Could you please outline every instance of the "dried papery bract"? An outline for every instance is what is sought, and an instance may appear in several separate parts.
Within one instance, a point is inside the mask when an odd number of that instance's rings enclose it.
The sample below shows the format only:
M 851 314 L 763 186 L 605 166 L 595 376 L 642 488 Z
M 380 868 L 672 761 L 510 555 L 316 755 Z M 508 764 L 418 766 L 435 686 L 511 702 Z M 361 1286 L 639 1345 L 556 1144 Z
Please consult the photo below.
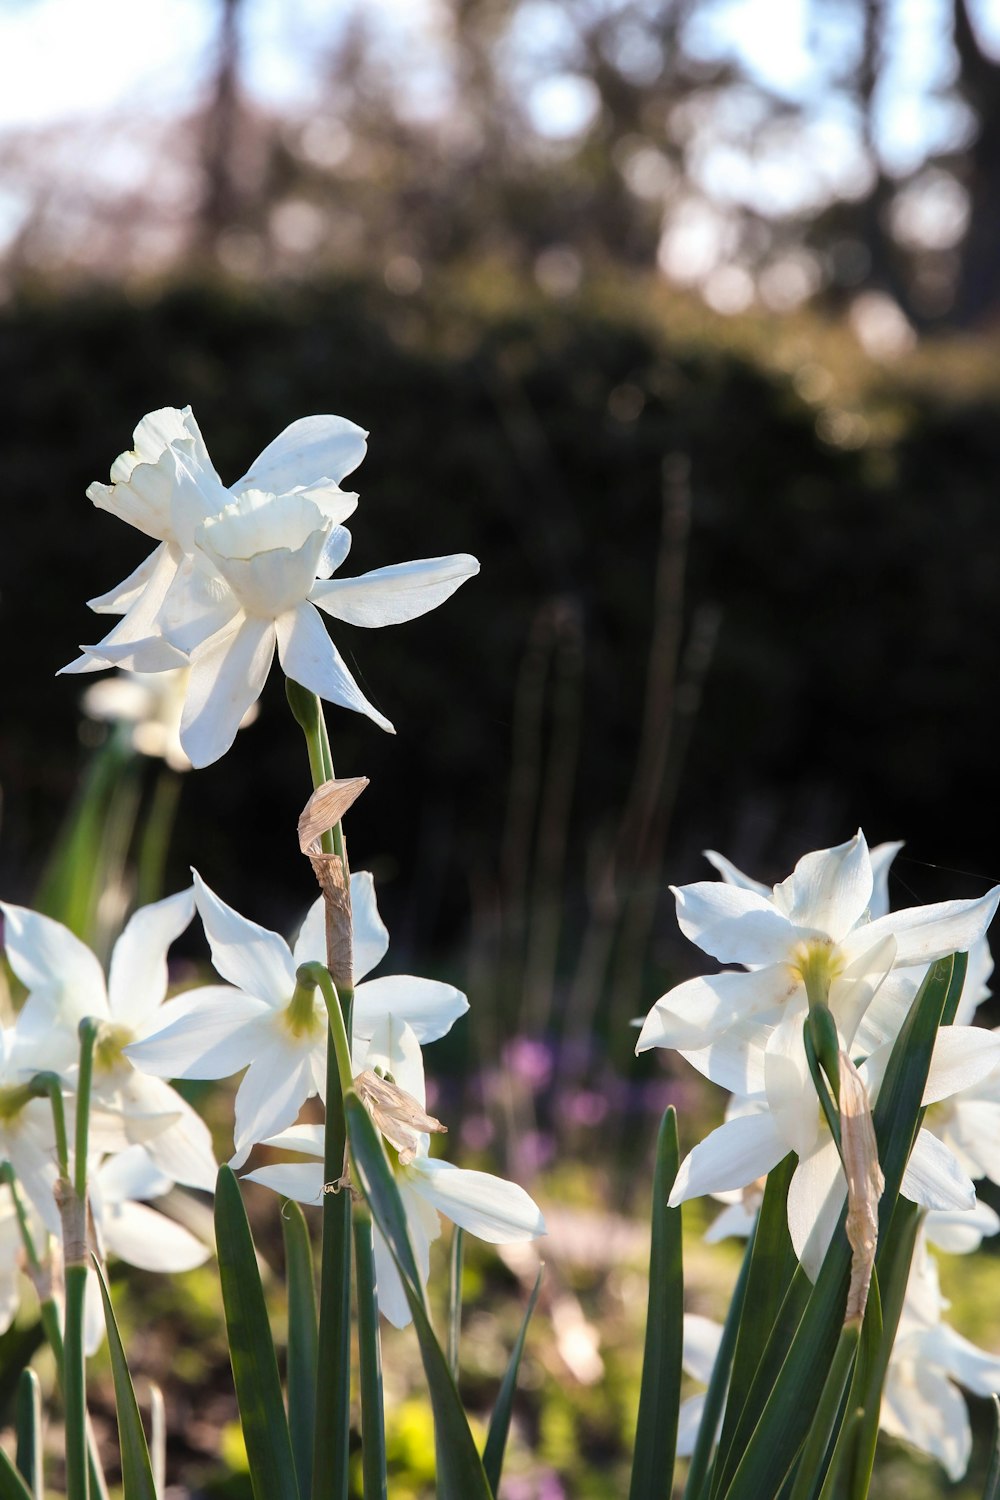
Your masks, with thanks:
M 367 777 L 330 780 L 320 785 L 306 803 L 298 822 L 299 849 L 309 859 L 324 898 L 327 954 L 327 967 L 339 992 L 350 991 L 353 987 L 353 952 L 350 889 L 346 855 L 327 852 L 322 847 L 322 836 L 334 828 L 368 784 Z
M 877 1154 L 877 1146 L 869 1098 L 862 1078 L 846 1053 L 840 1052 L 840 1115 L 842 1156 L 848 1183 L 848 1206 L 846 1229 L 852 1252 L 851 1276 L 844 1323 L 861 1322 L 866 1308 L 877 1246 L 878 1204 L 885 1185 Z
M 426 1112 L 415 1098 L 397 1085 L 370 1069 L 366 1069 L 354 1079 L 354 1089 L 381 1133 L 398 1152 L 400 1163 L 405 1166 L 413 1162 L 418 1153 L 421 1133 L 447 1133 L 447 1127 Z

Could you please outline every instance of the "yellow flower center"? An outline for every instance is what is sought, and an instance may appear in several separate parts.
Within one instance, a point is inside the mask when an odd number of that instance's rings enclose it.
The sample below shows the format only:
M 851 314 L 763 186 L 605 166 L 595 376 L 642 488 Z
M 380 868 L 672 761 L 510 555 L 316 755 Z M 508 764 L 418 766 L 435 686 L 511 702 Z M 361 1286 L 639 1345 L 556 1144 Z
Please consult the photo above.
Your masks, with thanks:
M 789 966 L 796 978 L 804 984 L 810 1005 L 827 1005 L 831 984 L 843 972 L 844 961 L 831 939 L 811 938 L 797 944 L 790 955 Z
M 129 1028 L 120 1024 L 108 1024 L 101 1027 L 94 1050 L 94 1063 L 95 1071 L 110 1073 L 127 1062 L 123 1055 L 123 1048 L 134 1040 L 134 1032 Z
M 281 1014 L 280 1020 L 293 1038 L 312 1037 L 321 1033 L 326 1022 L 325 1012 L 317 1000 L 315 986 L 297 984 L 291 1000 L 286 1008 Z

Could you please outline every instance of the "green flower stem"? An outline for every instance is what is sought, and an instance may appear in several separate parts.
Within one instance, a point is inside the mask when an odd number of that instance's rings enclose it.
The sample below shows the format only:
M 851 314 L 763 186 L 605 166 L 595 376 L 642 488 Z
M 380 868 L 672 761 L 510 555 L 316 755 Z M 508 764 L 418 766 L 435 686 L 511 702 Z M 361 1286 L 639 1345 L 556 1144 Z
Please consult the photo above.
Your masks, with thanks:
M 337 1068 L 339 1091 L 342 1098 L 353 1086 L 353 1070 L 348 1032 L 348 1022 L 353 995 L 352 991 L 339 994 L 326 967 L 318 962 L 311 962 L 300 966 L 296 972 L 297 985 L 319 987 L 322 992 L 328 1015 L 331 1037 Z
M 90 1102 L 93 1068 L 93 1053 L 99 1023 L 88 1016 L 79 1025 L 80 1057 L 78 1076 L 73 1180 L 65 1173 L 57 1194 L 63 1226 L 63 1251 L 65 1284 L 64 1389 L 66 1447 L 67 1500 L 88 1500 L 88 1465 L 85 1344 L 84 1331 L 86 1289 L 89 1263 L 87 1197 L 87 1166 Z
M 814 1042 L 813 1030 L 810 1025 L 813 1013 L 811 1011 L 805 1021 L 803 1031 L 803 1041 L 809 1069 L 817 1096 L 833 1138 L 841 1155 L 841 1135 L 839 1110 L 836 1103 L 832 1097 L 820 1067 L 820 1062 Z
M 448 1365 L 453 1379 L 457 1385 L 459 1369 L 459 1350 L 461 1323 L 463 1254 L 464 1248 L 464 1231 L 457 1225 L 452 1234 L 449 1264 L 449 1308 L 447 1350 Z
M 286 696 L 291 710 L 305 737 L 311 777 L 314 789 L 332 779 L 334 774 L 330 745 L 320 699 L 292 680 L 286 678 Z M 342 828 L 339 822 L 334 829 L 322 834 L 322 848 L 325 853 L 336 853 L 343 862 L 345 858 Z
M 68 1139 L 61 1080 L 56 1073 L 45 1072 L 36 1074 L 27 1087 L 28 1097 L 49 1097 L 52 1111 L 57 1163 L 59 1168 L 60 1176 L 68 1180 L 69 1176 L 69 1162 Z
M 798 1469 L 789 1500 L 812 1500 L 822 1481 L 827 1450 L 838 1426 L 844 1393 L 857 1354 L 859 1341 L 859 1323 L 853 1322 L 843 1326 L 815 1414 L 800 1457 Z
M 320 987 L 329 1016 L 324 1164 L 325 1191 L 323 1205 L 319 1348 L 312 1500 L 345 1500 L 348 1492 L 348 1446 L 350 1423 L 350 1299 L 351 1285 L 350 1252 L 351 1192 L 342 1184 L 345 1168 L 347 1137 L 343 1100 L 353 1081 L 348 1033 L 353 992 L 338 994 L 328 971 L 321 963 L 309 963 L 297 969 L 296 982 Z
M 378 1304 L 376 1294 L 372 1220 L 366 1208 L 355 1207 L 353 1218 L 353 1229 L 356 1270 L 361 1393 L 363 1484 L 364 1500 L 386 1500 L 387 1490 L 384 1414 Z

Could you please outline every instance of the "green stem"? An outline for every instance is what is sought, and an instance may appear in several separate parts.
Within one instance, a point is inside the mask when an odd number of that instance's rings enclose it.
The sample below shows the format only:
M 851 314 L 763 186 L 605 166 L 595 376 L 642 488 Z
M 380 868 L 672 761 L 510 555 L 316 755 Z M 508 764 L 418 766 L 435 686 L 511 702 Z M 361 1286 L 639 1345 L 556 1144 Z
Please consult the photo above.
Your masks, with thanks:
M 49 1098 L 52 1112 L 57 1163 L 61 1177 L 69 1179 L 69 1156 L 65 1109 L 60 1078 L 54 1073 L 44 1072 L 35 1075 L 28 1086 L 31 1093 L 37 1096 Z
M 313 1461 L 312 1500 L 347 1500 L 350 1421 L 351 1325 L 351 1268 L 350 1245 L 351 1200 L 349 1189 L 332 1190 L 344 1173 L 347 1137 L 342 1090 L 335 1045 L 328 1045 L 324 1161 L 324 1182 L 329 1186 L 323 1197 L 319 1342 L 320 1355 L 317 1374 L 315 1439 Z
M 348 1032 L 348 1020 L 353 997 L 351 992 L 339 995 L 325 966 L 317 962 L 310 962 L 299 967 L 296 973 L 297 984 L 318 986 L 322 992 L 328 1015 L 330 1032 L 338 1073 L 339 1092 L 342 1098 L 353 1085 L 353 1070 Z
M 99 1023 L 89 1017 L 82 1020 L 79 1027 L 80 1049 L 75 1128 L 75 1149 L 72 1183 L 65 1174 L 62 1182 L 60 1206 L 63 1225 L 63 1248 L 65 1284 L 64 1391 L 66 1438 L 67 1500 L 88 1500 L 88 1464 L 85 1337 L 84 1331 L 86 1290 L 89 1267 L 87 1198 L 87 1167 L 90 1101 L 93 1070 L 93 1053 Z
M 334 774 L 328 736 L 320 699 L 291 679 L 286 679 L 286 697 L 293 715 L 303 732 L 305 738 L 311 778 L 315 789 L 332 779 Z M 335 830 L 322 834 L 321 846 L 324 853 L 336 853 L 343 859 L 343 843 L 341 826 L 338 822 Z
M 100 1023 L 88 1016 L 81 1021 L 78 1030 L 80 1042 L 80 1056 L 78 1080 L 75 1131 L 74 1186 L 77 1197 L 83 1202 L 87 1200 L 87 1165 L 89 1145 L 89 1122 L 93 1069 L 94 1049 Z
M 457 1385 L 459 1370 L 459 1352 L 462 1298 L 462 1277 L 464 1242 L 464 1231 L 457 1225 L 452 1234 L 449 1268 L 449 1307 L 447 1353 L 448 1365 L 453 1379 Z
M 357 1281 L 357 1297 L 361 1395 L 363 1485 L 364 1500 L 386 1500 L 387 1488 L 384 1414 L 378 1305 L 376 1292 L 372 1221 L 369 1213 L 357 1207 L 354 1212 L 353 1227 Z

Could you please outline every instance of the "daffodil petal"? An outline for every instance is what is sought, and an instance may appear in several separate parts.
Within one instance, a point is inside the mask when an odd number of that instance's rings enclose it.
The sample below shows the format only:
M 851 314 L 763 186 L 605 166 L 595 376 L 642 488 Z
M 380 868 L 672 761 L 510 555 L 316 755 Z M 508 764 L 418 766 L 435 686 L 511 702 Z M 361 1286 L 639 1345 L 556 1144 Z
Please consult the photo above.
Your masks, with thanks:
M 114 1021 L 137 1028 L 152 1016 L 163 1000 L 168 986 L 167 950 L 189 924 L 194 914 L 194 887 L 139 909 L 129 920 L 114 947 L 109 970 L 108 989 L 111 1015 Z
M 368 433 L 346 418 L 330 414 L 316 414 L 294 421 L 266 446 L 234 488 L 241 491 L 252 488 L 281 494 L 331 481 L 336 484 L 359 466 L 366 454 Z
M 718 882 L 698 882 L 682 887 L 671 887 L 676 900 L 678 924 L 686 937 L 721 962 L 727 964 L 770 965 L 785 961 L 791 947 L 801 935 L 771 901 L 754 891 Z
M 325 700 L 364 714 L 389 733 L 395 733 L 392 725 L 364 696 L 327 633 L 315 608 L 306 602 L 280 616 L 276 622 L 279 658 L 286 676 L 299 683 Z
M 183 749 L 195 767 L 202 768 L 220 758 L 232 744 L 244 715 L 260 695 L 269 671 L 274 651 L 275 634 L 273 621 L 238 617 L 234 624 L 210 639 L 192 653 L 190 681 L 182 719 L 180 736 Z
M 453 986 L 439 981 L 395 974 L 366 981 L 358 985 L 355 991 L 353 1015 L 354 1034 L 363 1038 L 371 1036 L 376 1025 L 383 1016 L 390 1014 L 410 1026 L 421 1044 L 436 1040 L 446 1034 L 456 1020 L 469 1010 L 468 998 Z
M 904 1196 L 928 1209 L 950 1210 L 973 1209 L 976 1199 L 974 1185 L 959 1166 L 952 1152 L 925 1129 L 920 1129 L 905 1171 L 900 1190 Z
M 790 1150 L 769 1113 L 759 1113 L 728 1120 L 702 1140 L 681 1163 L 668 1205 L 674 1207 L 691 1198 L 718 1191 L 744 1187 L 767 1174 Z
M 283 1009 L 291 1000 L 296 984 L 294 960 L 286 942 L 280 935 L 244 917 L 215 894 L 197 872 L 193 870 L 196 903 L 211 950 L 213 964 L 220 975 L 247 995 L 264 1001 L 275 1010 Z
M 334 579 L 316 582 L 310 594 L 311 600 L 331 616 L 357 626 L 380 627 L 404 622 L 419 617 L 445 602 L 463 582 L 480 572 L 479 562 L 469 554 L 459 554 L 446 557 L 417 560 L 381 568 L 350 579 Z
M 201 1079 L 226 1077 L 246 1067 L 261 1044 L 260 1025 L 273 1019 L 273 1009 L 263 1001 L 226 986 L 206 986 L 183 994 L 165 1003 L 157 1014 L 158 1028 L 124 1048 L 124 1053 L 139 1071 L 158 1077 Z

